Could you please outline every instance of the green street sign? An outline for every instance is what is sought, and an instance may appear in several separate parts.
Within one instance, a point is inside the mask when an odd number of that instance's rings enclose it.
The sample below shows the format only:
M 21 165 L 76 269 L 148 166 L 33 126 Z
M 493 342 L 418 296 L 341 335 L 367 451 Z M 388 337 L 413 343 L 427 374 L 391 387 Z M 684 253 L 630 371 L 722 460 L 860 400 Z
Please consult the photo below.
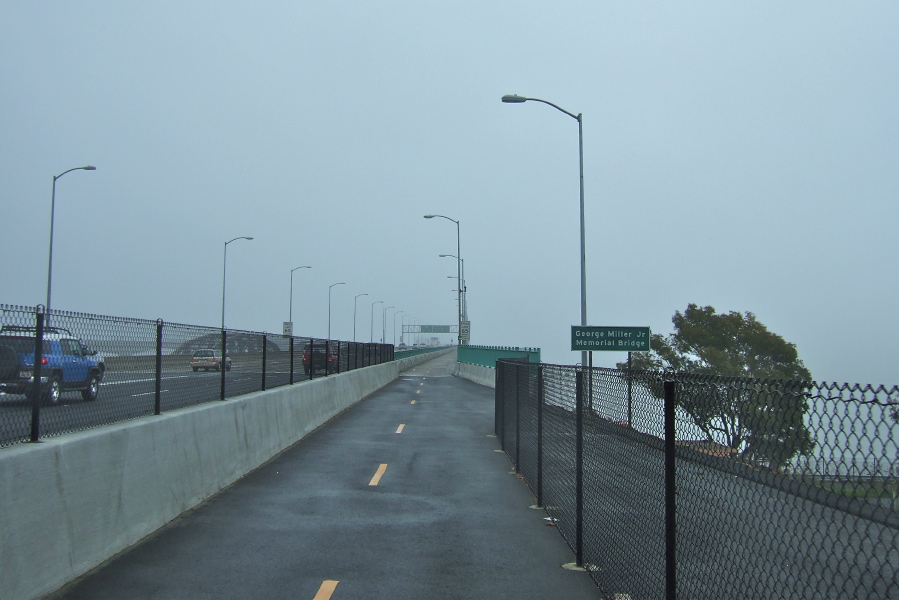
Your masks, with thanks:
M 451 333 L 451 326 L 447 325 L 420 325 L 420 333 Z
M 646 352 L 650 351 L 650 327 L 619 327 L 597 326 L 572 326 L 571 333 L 571 351 L 615 351 Z

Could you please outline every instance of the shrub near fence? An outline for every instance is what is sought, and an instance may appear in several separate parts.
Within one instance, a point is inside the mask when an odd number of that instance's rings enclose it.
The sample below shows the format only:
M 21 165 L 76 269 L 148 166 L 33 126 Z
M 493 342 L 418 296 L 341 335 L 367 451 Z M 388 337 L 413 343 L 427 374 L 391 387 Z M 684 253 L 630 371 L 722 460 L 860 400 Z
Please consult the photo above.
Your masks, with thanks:
M 707 598 L 752 599 L 899 598 L 899 424 L 891 416 L 899 406 L 899 388 L 779 382 L 598 369 L 500 361 L 496 375 L 496 433 L 505 451 L 606 598 Z M 723 394 L 733 400 L 737 416 L 742 405 L 787 403 L 802 410 L 801 426 L 809 433 L 814 446 L 786 460 L 776 452 L 797 427 L 782 429 L 780 438 L 770 435 L 771 423 L 766 423 L 768 449 L 759 450 L 757 438 L 731 449 L 713 427 L 724 427 L 718 420 L 704 421 L 695 404 L 701 394 Z M 757 412 L 743 412 L 746 425 L 762 431 Z
M 93 353 L 89 360 L 102 363 L 105 368 L 96 400 L 85 400 L 78 392 L 64 391 L 55 405 L 47 405 L 38 397 L 0 393 L 0 447 L 155 414 L 197 404 L 220 400 L 394 360 L 393 345 L 359 343 L 188 325 L 145 320 L 58 311 L 46 315 L 38 308 L 0 304 L 0 347 L 4 346 L 2 332 L 32 335 L 39 328 L 79 339 Z M 190 365 L 191 356 L 198 349 L 220 350 L 224 347 L 231 362 L 230 370 L 194 372 Z M 304 354 L 313 356 L 311 361 L 304 361 Z M 324 363 L 316 359 L 316 355 L 327 358 Z M 319 368 L 306 370 L 310 363 Z

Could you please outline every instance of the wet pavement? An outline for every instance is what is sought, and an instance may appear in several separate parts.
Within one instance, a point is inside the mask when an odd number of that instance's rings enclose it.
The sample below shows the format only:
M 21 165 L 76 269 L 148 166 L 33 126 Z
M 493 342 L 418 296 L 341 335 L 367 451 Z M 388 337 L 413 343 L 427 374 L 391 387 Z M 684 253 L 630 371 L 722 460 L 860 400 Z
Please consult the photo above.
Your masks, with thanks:
M 532 509 L 534 495 L 516 476 L 493 434 L 493 390 L 453 376 L 456 355 L 450 353 L 403 373 L 400 378 L 335 418 L 282 454 L 99 568 L 50 597 L 71 600 L 136 598 L 162 600 L 244 598 L 333 600 L 347 599 L 487 598 L 494 599 L 595 599 L 601 596 L 587 573 L 562 568 L 575 557 L 554 527 L 545 525 L 545 512 Z

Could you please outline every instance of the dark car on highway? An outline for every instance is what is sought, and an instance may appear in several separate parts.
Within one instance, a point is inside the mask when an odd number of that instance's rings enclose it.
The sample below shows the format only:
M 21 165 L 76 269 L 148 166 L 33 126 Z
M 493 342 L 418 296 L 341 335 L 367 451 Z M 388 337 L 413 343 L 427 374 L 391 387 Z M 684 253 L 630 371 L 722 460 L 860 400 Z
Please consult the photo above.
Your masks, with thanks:
M 330 349 L 330 353 L 326 349 L 326 343 L 323 341 L 318 343 L 311 343 L 306 345 L 303 351 L 303 368 L 306 375 L 320 371 L 331 373 L 336 371 L 337 359 L 333 345 Z

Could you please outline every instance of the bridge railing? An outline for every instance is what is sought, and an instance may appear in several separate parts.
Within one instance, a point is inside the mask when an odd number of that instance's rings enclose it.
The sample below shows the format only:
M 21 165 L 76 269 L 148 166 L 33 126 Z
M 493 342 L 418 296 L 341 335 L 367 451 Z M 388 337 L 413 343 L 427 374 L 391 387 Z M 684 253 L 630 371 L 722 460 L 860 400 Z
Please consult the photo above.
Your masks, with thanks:
M 899 598 L 899 387 L 708 377 L 679 373 L 641 372 L 500 361 L 496 375 L 496 433 L 502 445 L 548 515 L 606 597 L 645 598 L 727 598 L 734 599 Z
M 535 363 L 540 363 L 540 348 L 499 346 L 460 345 L 458 349 L 458 362 L 494 368 L 497 361 L 503 359 L 517 359 Z
M 394 360 L 392 344 L 360 343 L 201 326 L 61 311 L 44 314 L 42 308 L 0 304 L 0 447 L 81 430 L 286 385 Z M 30 379 L 35 349 L 41 352 L 40 392 L 36 394 L 32 377 L 23 390 L 19 384 Z M 214 350 L 216 362 L 191 362 L 191 358 L 200 350 Z M 26 339 L 34 340 L 39 327 L 45 343 L 23 354 Z M 49 393 L 53 379 L 59 385 L 60 395 Z M 97 394 L 91 391 L 91 378 L 98 378 Z M 81 341 L 80 346 L 65 340 Z M 50 340 L 61 340 L 56 346 Z

